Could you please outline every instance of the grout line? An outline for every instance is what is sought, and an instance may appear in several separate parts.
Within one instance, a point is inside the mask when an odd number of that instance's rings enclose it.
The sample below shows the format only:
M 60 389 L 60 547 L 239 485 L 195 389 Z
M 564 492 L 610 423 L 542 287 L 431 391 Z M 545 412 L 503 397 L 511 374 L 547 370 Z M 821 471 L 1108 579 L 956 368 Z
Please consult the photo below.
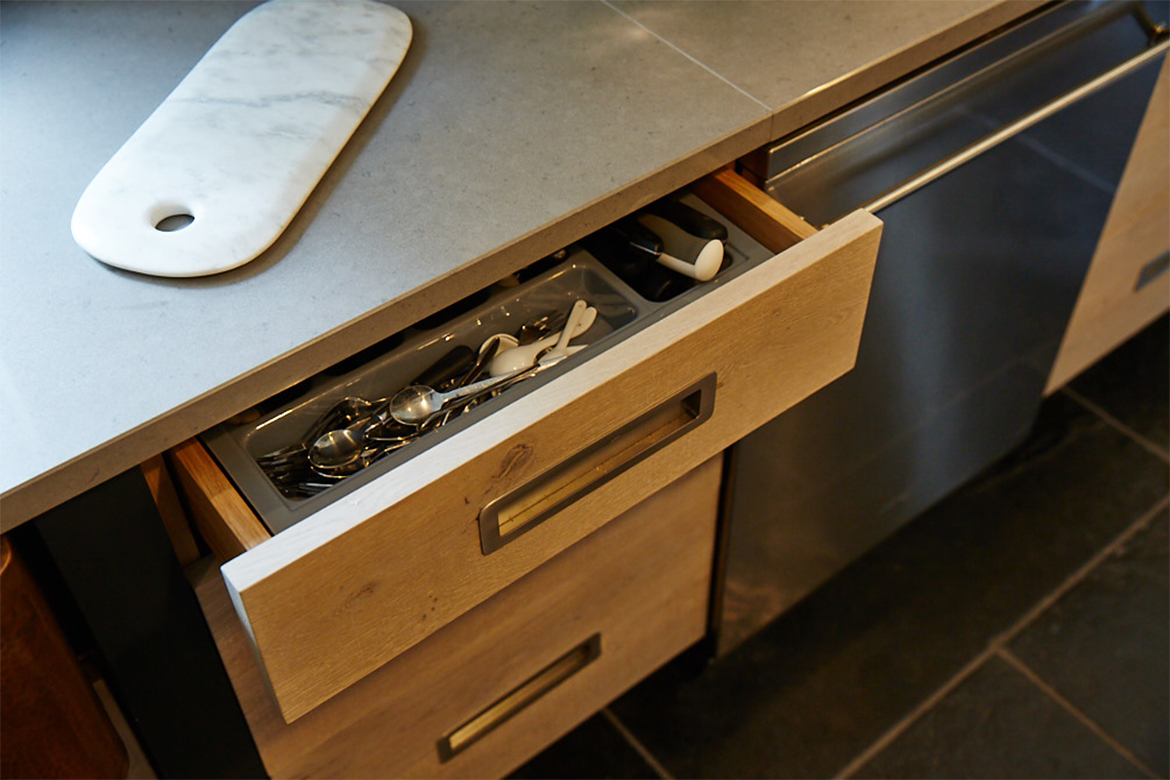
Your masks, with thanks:
M 848 764 L 834 775 L 835 778 L 849 778 L 896 739 L 936 704 L 948 695 L 969 677 L 993 655 L 995 648 L 989 647 L 980 653 L 950 679 L 916 707 L 900 721 L 888 730 Z
M 1159 777 L 1156 773 L 1088 716 L 1064 697 L 1034 671 L 1005 647 L 1000 647 L 997 656 L 1012 666 L 1038 688 L 1066 710 L 1121 756 L 1155 780 Z
M 969 677 L 992 656 L 1009 654 L 1006 645 L 1070 590 L 1078 584 L 1105 559 L 1111 556 L 1134 536 L 1149 525 L 1170 502 L 1170 495 L 1162 499 L 1042 599 L 1008 629 L 991 639 L 988 646 L 951 678 L 898 722 L 879 737 L 835 775 L 836 778 L 849 778 L 906 731 L 928 711 Z M 1148 772 L 1145 766 L 1138 761 L 1137 766 Z
M 611 724 L 658 775 L 663 780 L 675 780 L 671 774 L 616 716 L 609 707 L 602 709 L 602 713 Z
M 1069 386 L 1065 386 L 1060 390 L 1072 399 L 1144 448 L 1164 461 L 1170 462 L 1170 454 L 1122 422 L 1095 403 L 1085 397 Z
M 608 0 L 601 0 L 602 4 L 609 8 L 640 28 L 653 37 L 703 69 L 757 104 L 769 112 L 770 116 L 773 112 L 773 108 L 763 101 L 751 94 L 698 59 L 651 29 L 625 12 L 615 6 Z
M 992 640 L 992 646 L 1005 646 L 1069 591 L 1076 586 L 1104 561 L 1112 556 L 1132 539 L 1137 534 L 1146 528 L 1170 503 L 1170 496 L 1165 496 L 1074 572 L 1052 591 L 1044 597 L 1007 630 Z

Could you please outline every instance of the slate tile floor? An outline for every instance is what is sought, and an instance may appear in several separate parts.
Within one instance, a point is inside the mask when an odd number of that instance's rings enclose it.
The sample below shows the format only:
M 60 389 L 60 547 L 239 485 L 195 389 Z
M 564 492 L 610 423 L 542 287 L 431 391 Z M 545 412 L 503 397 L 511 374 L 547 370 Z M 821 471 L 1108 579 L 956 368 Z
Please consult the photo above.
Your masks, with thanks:
M 684 664 L 668 665 L 516 772 L 520 778 L 977 777 L 990 778 L 1167 777 L 1170 772 L 1170 509 L 1170 321 L 1165 316 L 1045 402 L 1031 438 L 1009 456 L 896 534 L 763 631 L 695 676 Z

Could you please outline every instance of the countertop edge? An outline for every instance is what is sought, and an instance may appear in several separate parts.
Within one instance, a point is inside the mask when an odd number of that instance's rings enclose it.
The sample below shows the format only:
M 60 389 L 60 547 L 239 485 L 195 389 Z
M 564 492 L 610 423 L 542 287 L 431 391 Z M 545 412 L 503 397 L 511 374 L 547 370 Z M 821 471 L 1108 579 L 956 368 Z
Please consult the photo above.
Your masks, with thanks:
M 948 28 L 909 44 L 864 67 L 843 75 L 773 110 L 770 142 L 777 140 L 838 110 L 893 82 L 898 80 L 967 45 L 1039 9 L 1051 4 L 1051 0 L 1003 0 L 997 4 L 973 13 Z
M 46 511 L 204 431 L 336 363 L 341 355 L 353 354 L 447 306 L 636 209 L 727 164 L 769 141 L 770 115 L 763 112 L 756 121 L 615 190 L 605 196 L 561 216 L 401 298 L 389 302 L 289 352 L 160 416 L 0 494 L 0 533 L 5 533 Z
M 1047 4 L 1046 0 L 1004 0 L 852 72 L 843 75 L 761 116 L 737 131 L 708 144 L 530 232 L 393 301 L 180 406 L 0 494 L 0 531 L 5 533 L 40 514 L 129 469 L 337 362 L 338 355 L 352 354 L 545 255 L 630 212 L 797 129 L 835 111 L 877 89 Z

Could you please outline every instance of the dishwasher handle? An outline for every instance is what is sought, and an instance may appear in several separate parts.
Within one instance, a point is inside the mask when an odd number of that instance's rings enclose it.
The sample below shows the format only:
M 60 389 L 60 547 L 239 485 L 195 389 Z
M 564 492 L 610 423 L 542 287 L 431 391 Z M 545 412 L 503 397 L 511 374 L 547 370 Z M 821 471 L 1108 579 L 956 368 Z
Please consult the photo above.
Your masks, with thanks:
M 1069 106 L 1137 70 L 1166 52 L 1170 47 L 1165 27 L 1155 25 L 1151 22 L 1143 25 L 1151 37 L 1151 47 L 1074 89 L 1051 101 L 948 157 L 932 167 L 876 197 L 862 206 L 865 210 L 874 213 L 894 203 Z M 1143 14 L 1138 14 L 1139 22 Z

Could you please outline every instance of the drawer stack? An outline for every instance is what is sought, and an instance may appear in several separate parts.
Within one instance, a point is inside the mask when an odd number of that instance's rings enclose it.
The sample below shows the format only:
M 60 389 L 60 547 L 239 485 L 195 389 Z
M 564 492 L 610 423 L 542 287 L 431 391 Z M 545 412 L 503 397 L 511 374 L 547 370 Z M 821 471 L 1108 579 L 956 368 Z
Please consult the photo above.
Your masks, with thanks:
M 750 260 L 623 333 L 618 326 L 605 349 L 582 352 L 544 383 L 363 483 L 273 536 L 204 445 L 194 440 L 171 452 L 171 462 L 198 525 L 224 565 L 202 588 L 208 612 L 266 762 L 275 774 L 492 774 L 510 769 L 706 632 L 721 450 L 851 368 L 860 336 L 882 223 L 861 211 L 817 231 L 729 170 L 695 182 L 694 194 L 754 244 Z M 337 750 L 376 723 L 403 731 L 377 738 L 399 745 L 403 764 L 350 764 L 372 748 Z
M 503 776 L 705 634 L 721 467 L 717 457 L 626 513 L 291 724 L 286 724 L 265 686 L 243 630 L 217 572 L 209 572 L 197 590 L 268 772 L 273 776 L 358 777 Z

